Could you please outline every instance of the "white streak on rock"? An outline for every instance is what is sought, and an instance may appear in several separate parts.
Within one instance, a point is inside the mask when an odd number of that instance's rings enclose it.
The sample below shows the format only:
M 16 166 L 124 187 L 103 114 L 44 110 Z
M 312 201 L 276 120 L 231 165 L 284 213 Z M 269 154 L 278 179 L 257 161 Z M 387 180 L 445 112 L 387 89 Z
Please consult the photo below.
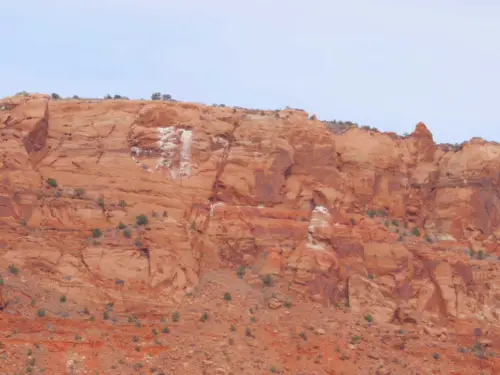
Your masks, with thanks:
M 180 165 L 179 176 L 182 177 L 190 177 L 192 170 L 191 158 L 192 136 L 192 130 L 182 130 L 181 139 L 180 161 Z

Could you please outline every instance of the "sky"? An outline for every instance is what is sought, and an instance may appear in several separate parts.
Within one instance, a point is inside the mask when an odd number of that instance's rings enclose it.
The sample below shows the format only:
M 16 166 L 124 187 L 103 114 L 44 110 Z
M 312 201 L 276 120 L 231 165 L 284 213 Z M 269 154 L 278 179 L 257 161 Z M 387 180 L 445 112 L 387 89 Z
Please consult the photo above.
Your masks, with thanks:
M 380 0 L 240 0 L 85 0 L 23 0 L 22 2 L 0 1 L 0 98 L 21 91 L 49 93 L 56 92 L 62 96 L 101 97 L 107 94 L 119 94 L 134 98 L 149 98 L 153 92 L 169 93 L 178 100 L 266 109 L 301 108 L 323 120 L 343 120 L 376 127 L 382 131 L 411 132 L 418 121 L 426 123 L 437 142 L 459 143 L 475 136 L 500 142 L 500 0 L 428 0 L 412 1 Z

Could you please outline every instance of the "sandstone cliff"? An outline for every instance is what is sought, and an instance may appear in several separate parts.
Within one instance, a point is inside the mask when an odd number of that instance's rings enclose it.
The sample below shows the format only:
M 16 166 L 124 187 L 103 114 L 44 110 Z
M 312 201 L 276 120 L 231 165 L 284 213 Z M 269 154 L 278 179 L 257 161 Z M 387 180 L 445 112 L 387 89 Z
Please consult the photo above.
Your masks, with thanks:
M 277 280 L 293 292 L 327 307 L 348 305 L 353 313 L 370 314 L 375 322 L 427 326 L 447 324 L 493 330 L 500 322 L 500 300 L 497 239 L 500 235 L 500 145 L 475 138 L 455 150 L 435 144 L 428 128 L 420 122 L 411 135 L 405 137 L 352 127 L 343 132 L 333 132 L 326 124 L 299 110 L 262 111 L 204 106 L 190 103 L 116 100 L 53 100 L 41 94 L 24 97 L 11 97 L 0 100 L 0 264 L 5 275 L 10 264 L 37 276 L 37 287 L 61 292 L 82 305 L 112 300 L 116 310 L 157 312 L 177 304 L 194 291 L 205 274 L 221 269 L 231 270 L 253 285 Z

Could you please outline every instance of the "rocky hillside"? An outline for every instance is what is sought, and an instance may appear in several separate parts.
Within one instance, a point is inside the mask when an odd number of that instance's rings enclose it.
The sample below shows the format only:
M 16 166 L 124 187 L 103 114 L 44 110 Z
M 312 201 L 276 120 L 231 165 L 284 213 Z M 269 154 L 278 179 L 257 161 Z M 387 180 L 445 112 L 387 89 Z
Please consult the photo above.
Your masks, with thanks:
M 300 110 L 261 111 L 166 101 L 93 100 L 56 100 L 45 95 L 8 97 L 0 101 L 0 307 L 0 374 L 48 369 L 49 373 L 108 373 L 243 374 L 461 374 L 500 373 L 496 347 L 499 343 L 500 283 L 498 238 L 500 234 L 500 145 L 475 138 L 459 147 L 436 145 L 428 128 L 420 122 L 408 137 L 350 126 L 339 131 Z M 171 331 L 167 344 L 156 336 L 163 330 Z

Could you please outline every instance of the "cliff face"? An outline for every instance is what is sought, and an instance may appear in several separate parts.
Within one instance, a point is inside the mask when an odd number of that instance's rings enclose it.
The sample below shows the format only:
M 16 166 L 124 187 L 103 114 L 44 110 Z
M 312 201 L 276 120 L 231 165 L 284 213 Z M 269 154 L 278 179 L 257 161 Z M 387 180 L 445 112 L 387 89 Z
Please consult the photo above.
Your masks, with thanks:
M 221 269 L 237 270 L 252 285 L 266 282 L 267 275 L 287 285 L 289 290 L 327 306 L 348 304 L 353 313 L 371 314 L 377 322 L 401 324 L 425 324 L 451 318 L 473 324 L 497 325 L 499 317 L 498 238 L 500 234 L 500 145 L 475 139 L 452 151 L 434 143 L 428 128 L 420 122 L 408 138 L 353 127 L 341 134 L 332 132 L 324 122 L 309 119 L 308 113 L 293 110 L 259 111 L 204 106 L 190 103 L 112 100 L 52 100 L 42 95 L 0 100 L 0 264 L 13 265 L 36 277 L 38 288 L 56 289 L 81 305 L 113 300 L 115 309 L 157 311 L 184 300 L 208 273 Z M 146 215 L 148 225 L 138 225 L 138 215 Z

